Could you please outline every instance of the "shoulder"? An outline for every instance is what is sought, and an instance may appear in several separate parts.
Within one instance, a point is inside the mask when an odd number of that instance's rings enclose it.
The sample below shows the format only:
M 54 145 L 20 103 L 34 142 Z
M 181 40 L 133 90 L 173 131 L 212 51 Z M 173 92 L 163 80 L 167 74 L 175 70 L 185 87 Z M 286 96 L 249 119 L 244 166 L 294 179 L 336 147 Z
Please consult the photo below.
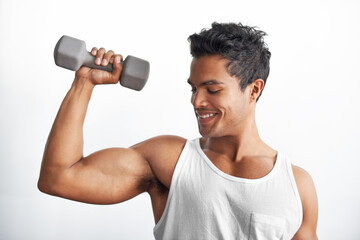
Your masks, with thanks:
M 187 140 L 181 137 L 170 135 L 161 135 L 163 136 L 159 136 L 151 138 L 135 145 L 130 148 L 132 148 L 140 153 L 146 158 L 150 160 L 155 157 L 160 157 L 164 155 L 170 156 L 175 154 L 181 152 Z
M 292 168 L 294 176 L 299 192 L 300 195 L 302 199 L 307 197 L 309 195 L 313 195 L 315 192 L 315 186 L 311 176 L 307 171 L 300 167 L 295 165 L 292 165 Z
M 304 181 L 308 182 L 313 180 L 312 179 L 309 173 L 304 169 L 298 166 L 292 164 L 292 168 L 296 181 Z
M 303 221 L 294 239 L 316 239 L 316 231 L 318 215 L 318 203 L 315 185 L 310 175 L 307 171 L 300 167 L 293 165 L 292 164 L 292 168 L 297 187 L 299 192 L 303 208 Z
M 184 147 L 186 142 L 186 139 L 176 136 L 167 135 L 163 135 L 152 138 L 130 147 L 140 154 L 148 163 L 150 167 L 155 178 L 167 187 L 169 187 L 174 169 Z

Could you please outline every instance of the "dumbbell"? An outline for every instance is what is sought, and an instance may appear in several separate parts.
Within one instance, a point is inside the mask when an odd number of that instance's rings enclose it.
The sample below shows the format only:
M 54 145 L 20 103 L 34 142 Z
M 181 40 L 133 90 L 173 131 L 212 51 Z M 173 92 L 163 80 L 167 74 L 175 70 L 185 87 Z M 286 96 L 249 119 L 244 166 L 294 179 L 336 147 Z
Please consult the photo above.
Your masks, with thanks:
M 113 67 L 111 63 L 106 66 L 97 65 L 94 63 L 95 57 L 91 53 L 86 50 L 86 45 L 84 41 L 69 36 L 63 35 L 58 41 L 56 45 L 54 50 L 54 54 L 55 64 L 61 67 L 71 70 L 76 71 L 82 66 L 86 66 L 88 67 L 112 72 Z M 125 60 L 121 63 L 123 67 L 120 77 L 119 81 L 122 86 L 139 91 L 143 88 L 147 81 L 149 75 L 150 65 L 148 61 L 129 55 Z

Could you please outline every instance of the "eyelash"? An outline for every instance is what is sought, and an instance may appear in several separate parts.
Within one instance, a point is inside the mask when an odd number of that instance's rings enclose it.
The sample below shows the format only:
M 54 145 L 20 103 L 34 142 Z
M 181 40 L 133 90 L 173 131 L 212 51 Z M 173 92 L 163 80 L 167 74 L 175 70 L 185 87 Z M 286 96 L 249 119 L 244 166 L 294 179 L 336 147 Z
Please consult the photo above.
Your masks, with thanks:
M 210 94 L 215 94 L 219 92 L 221 90 L 212 91 L 208 89 L 207 88 L 207 92 Z M 195 93 L 196 91 L 195 87 L 194 89 L 193 87 L 191 90 L 192 93 Z
M 207 92 L 210 94 L 215 94 L 219 92 L 221 90 L 212 91 L 208 89 Z

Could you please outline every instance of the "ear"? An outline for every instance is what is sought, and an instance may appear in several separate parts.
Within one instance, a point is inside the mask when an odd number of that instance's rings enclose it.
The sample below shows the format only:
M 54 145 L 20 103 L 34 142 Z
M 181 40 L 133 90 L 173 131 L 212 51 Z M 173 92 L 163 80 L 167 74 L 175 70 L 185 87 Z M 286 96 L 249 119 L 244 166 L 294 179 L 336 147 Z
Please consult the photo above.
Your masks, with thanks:
M 264 81 L 261 79 L 255 79 L 250 85 L 250 100 L 256 102 L 256 101 L 260 94 L 264 86 Z

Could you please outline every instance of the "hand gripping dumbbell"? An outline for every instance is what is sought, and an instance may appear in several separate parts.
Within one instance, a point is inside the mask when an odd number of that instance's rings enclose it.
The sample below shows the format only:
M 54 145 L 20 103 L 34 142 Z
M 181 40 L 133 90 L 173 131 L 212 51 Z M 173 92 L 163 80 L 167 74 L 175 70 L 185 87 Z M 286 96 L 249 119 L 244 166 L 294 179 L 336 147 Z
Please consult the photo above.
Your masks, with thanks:
M 107 71 L 111 72 L 113 68 L 112 64 L 108 64 L 107 66 L 96 65 L 94 62 L 95 58 L 91 53 L 86 50 L 86 45 L 84 41 L 71 37 L 65 35 L 60 38 L 55 47 L 54 52 L 54 57 L 56 65 L 71 70 L 76 71 L 83 65 L 88 67 Z M 147 81 L 149 75 L 150 65 L 148 61 L 129 55 L 125 60 L 121 63 L 123 67 L 120 77 L 119 81 L 122 86 L 133 89 L 139 91 L 143 88 Z

